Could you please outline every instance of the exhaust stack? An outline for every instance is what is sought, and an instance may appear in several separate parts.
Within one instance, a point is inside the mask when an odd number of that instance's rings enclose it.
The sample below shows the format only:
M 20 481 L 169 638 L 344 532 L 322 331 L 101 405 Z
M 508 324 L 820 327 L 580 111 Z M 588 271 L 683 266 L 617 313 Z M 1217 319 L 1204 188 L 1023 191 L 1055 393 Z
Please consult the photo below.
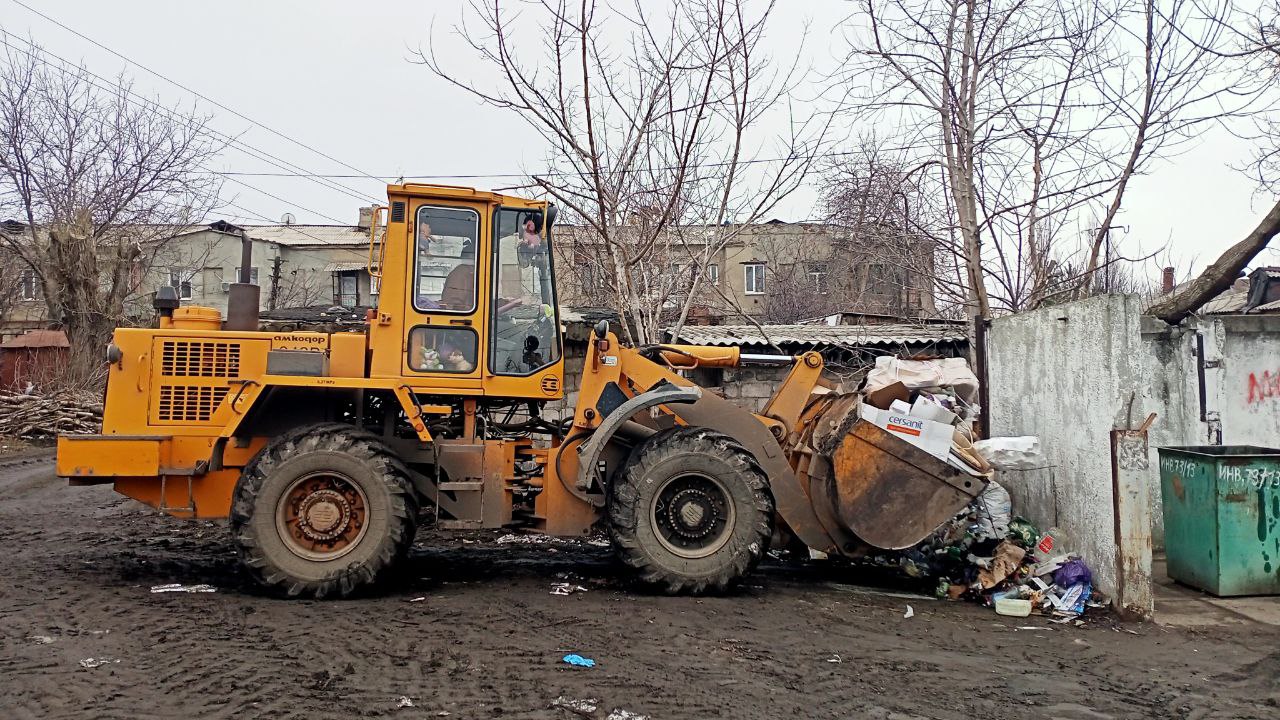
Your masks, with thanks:
M 230 285 L 226 320 L 224 326 L 225 330 L 234 331 L 259 331 L 260 295 L 260 288 L 251 282 L 252 256 L 252 243 L 246 231 L 240 230 L 242 246 L 238 281 Z

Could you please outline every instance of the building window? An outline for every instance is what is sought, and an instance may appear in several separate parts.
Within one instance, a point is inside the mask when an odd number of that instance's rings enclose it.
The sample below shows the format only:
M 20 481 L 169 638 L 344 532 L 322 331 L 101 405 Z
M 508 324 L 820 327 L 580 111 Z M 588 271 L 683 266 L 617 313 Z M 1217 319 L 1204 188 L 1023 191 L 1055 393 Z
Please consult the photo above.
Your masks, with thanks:
M 22 271 L 20 275 L 20 299 L 26 301 L 36 300 L 38 295 L 38 282 L 34 270 L 28 269 Z
M 806 268 L 807 273 L 810 284 L 814 292 L 818 294 L 828 294 L 828 279 L 827 265 L 824 263 L 809 263 Z
M 597 268 L 586 260 L 580 260 L 574 263 L 574 269 L 582 291 L 587 293 L 594 292 L 600 289 Z
M 369 292 L 371 297 L 377 297 L 380 293 L 380 282 L 381 278 L 378 276 L 370 276 L 370 288 Z
M 256 265 L 250 268 L 250 284 L 257 285 L 259 284 L 259 269 Z M 234 270 L 233 278 L 233 282 L 240 283 L 240 267 L 236 266 Z
M 744 266 L 744 285 L 746 294 L 763 294 L 765 291 L 765 263 L 746 263 Z
M 719 280 L 719 265 L 713 263 L 706 266 L 705 275 L 706 282 L 713 285 L 718 284 Z
M 358 271 L 339 271 L 333 273 L 333 281 L 334 303 L 343 307 L 355 307 L 359 304 L 358 279 Z
M 194 271 L 184 270 L 171 270 L 169 274 L 169 286 L 175 288 L 180 299 L 189 301 L 192 297 L 192 279 L 194 276 Z

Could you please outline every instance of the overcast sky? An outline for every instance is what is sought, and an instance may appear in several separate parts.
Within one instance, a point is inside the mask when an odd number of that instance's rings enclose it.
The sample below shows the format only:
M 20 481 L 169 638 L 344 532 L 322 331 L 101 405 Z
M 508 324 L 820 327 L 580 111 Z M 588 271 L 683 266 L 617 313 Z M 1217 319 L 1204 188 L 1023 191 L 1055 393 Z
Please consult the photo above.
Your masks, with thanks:
M 461 52 L 450 32 L 459 17 L 462 0 L 395 2 L 224 0 L 215 3 L 67 0 L 22 0 L 29 5 L 115 51 L 301 143 L 373 176 L 429 176 L 440 182 L 495 188 L 515 183 L 521 171 L 538 169 L 547 155 L 540 139 L 513 114 L 484 106 L 410 62 L 411 50 L 428 42 L 434 20 L 438 55 Z M 1118 224 L 1127 227 L 1126 256 L 1151 251 L 1167 242 L 1180 265 L 1199 268 L 1254 227 L 1274 199 L 1256 194 L 1254 184 L 1232 168 L 1248 160 L 1249 145 L 1215 130 L 1179 157 L 1157 164 L 1130 189 Z M 225 218 L 250 222 L 276 221 L 288 211 L 300 222 L 355 222 L 358 206 L 386 197 L 384 183 L 366 178 L 337 179 L 351 190 L 328 188 L 301 178 L 239 176 L 225 186 Z M 107 77 L 126 70 L 135 80 L 135 91 L 171 104 L 197 99 L 8 0 L 0 0 L 0 26 Z M 797 57 L 818 70 L 831 67 L 843 43 L 832 30 L 849 9 L 842 0 L 793 0 L 774 16 L 768 35 L 769 52 L 780 58 Z M 312 173 L 358 173 L 204 102 L 216 128 Z M 227 152 L 219 171 L 258 173 L 283 171 L 236 149 Z M 815 193 L 810 189 L 789 197 L 777 214 L 786 221 L 814 218 Z M 1276 265 L 1280 256 L 1273 248 L 1263 259 Z

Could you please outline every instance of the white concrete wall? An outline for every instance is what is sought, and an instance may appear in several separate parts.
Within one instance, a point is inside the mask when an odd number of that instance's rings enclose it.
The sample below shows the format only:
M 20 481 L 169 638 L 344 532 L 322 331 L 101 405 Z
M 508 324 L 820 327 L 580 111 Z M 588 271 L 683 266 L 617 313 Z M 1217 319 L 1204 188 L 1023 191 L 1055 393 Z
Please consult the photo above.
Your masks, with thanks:
M 1099 588 L 1113 597 L 1117 588 L 1116 518 L 1112 490 L 1111 430 L 1138 428 L 1150 412 L 1159 415 L 1149 434 L 1148 464 L 1125 470 L 1122 492 L 1140 494 L 1125 505 L 1144 515 L 1139 524 L 1151 528 L 1147 508 L 1154 507 L 1158 484 L 1157 446 L 1188 444 L 1185 413 L 1189 390 L 1184 373 L 1191 344 L 1187 333 L 1165 334 L 1154 340 L 1145 340 L 1141 330 L 1141 300 L 1136 296 L 1105 296 L 998 319 L 992 323 L 989 341 L 989 398 L 992 435 L 1038 435 L 1050 466 L 1042 470 L 1001 473 L 999 479 L 1013 496 L 1015 513 L 1026 517 L 1043 530 L 1055 525 L 1064 532 L 1069 550 L 1080 553 L 1092 567 Z
M 1040 435 L 1050 466 L 1043 470 L 1002 473 L 999 480 L 1009 488 L 1016 511 L 1043 528 L 1056 525 L 1065 533 L 1070 550 L 1081 553 L 1093 569 L 1100 589 L 1114 595 L 1121 570 L 1127 583 L 1142 582 L 1149 571 L 1149 548 L 1164 545 L 1158 462 L 1158 447 L 1213 444 L 1247 444 L 1280 447 L 1280 316 L 1218 316 L 1194 319 L 1177 328 L 1142 315 L 1138 296 L 1105 296 L 993 320 L 989 342 L 989 386 L 992 435 Z M 1112 476 L 1111 429 L 1136 429 L 1150 413 L 1158 414 L 1147 438 L 1145 459 L 1124 453 L 1117 462 L 1121 536 L 1117 538 Z M 1201 405 L 1197 334 L 1204 340 L 1204 401 Z M 1116 550 L 1123 543 L 1124 558 Z
M 1231 445 L 1256 445 L 1280 449 L 1280 315 L 1252 316 L 1220 316 L 1198 324 L 1205 337 L 1207 403 L 1210 422 L 1217 418 L 1221 428 L 1221 443 Z

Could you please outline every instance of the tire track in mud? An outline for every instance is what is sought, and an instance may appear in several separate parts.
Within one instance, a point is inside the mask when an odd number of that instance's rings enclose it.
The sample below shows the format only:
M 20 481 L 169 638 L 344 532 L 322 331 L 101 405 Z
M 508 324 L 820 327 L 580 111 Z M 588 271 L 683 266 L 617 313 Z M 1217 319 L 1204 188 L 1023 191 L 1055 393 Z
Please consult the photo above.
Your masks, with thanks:
M 575 715 L 549 706 L 554 697 L 597 698 L 603 713 L 619 707 L 660 719 L 698 717 L 843 717 L 920 718 L 1056 716 L 1171 717 L 1276 717 L 1274 632 L 1251 627 L 1182 634 L 1143 626 L 1138 637 L 1101 627 L 1015 632 L 1013 626 L 1040 620 L 1008 622 L 979 607 L 841 591 L 821 583 L 850 580 L 771 566 L 743 592 L 724 598 L 668 598 L 630 590 L 618 576 L 605 549 L 572 542 L 496 545 L 494 533 L 450 538 L 423 531 L 402 579 L 382 594 L 343 601 L 284 601 L 262 596 L 239 573 L 226 529 L 218 524 L 172 520 L 115 496 L 108 486 L 69 488 L 52 478 L 47 459 L 0 471 L 0 718 L 168 718 L 489 717 L 573 719 Z M 214 594 L 150 594 L 150 586 L 170 582 L 214 584 Z M 592 670 L 571 669 L 559 660 L 570 651 L 597 659 Z M 567 597 L 549 595 L 550 584 L 564 579 L 589 589 Z M 121 660 L 89 670 L 78 663 L 89 657 Z M 901 617 L 908 601 L 917 610 L 912 620 Z M 412 708 L 396 708 L 400 696 L 411 698 Z

